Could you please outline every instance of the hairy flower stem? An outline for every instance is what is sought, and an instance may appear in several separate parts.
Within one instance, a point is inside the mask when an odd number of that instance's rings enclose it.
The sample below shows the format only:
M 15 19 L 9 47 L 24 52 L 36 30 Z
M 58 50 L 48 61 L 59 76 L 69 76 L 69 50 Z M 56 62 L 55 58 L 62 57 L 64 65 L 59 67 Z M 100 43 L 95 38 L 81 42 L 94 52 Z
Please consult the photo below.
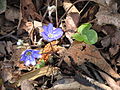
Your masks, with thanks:
M 52 43 L 50 41 L 51 50 L 52 48 L 52 53 L 54 53 L 54 50 L 52 46 Z

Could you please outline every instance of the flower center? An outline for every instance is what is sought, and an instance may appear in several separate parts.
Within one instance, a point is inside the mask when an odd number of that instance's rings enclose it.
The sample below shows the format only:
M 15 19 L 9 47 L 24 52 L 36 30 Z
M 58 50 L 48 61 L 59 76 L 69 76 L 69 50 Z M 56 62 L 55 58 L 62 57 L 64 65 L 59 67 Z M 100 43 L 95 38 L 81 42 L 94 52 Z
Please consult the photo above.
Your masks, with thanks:
M 53 38 L 53 34 L 48 34 L 49 39 L 50 38 Z
M 26 53 L 27 56 L 31 55 L 33 53 L 29 51 L 29 52 Z

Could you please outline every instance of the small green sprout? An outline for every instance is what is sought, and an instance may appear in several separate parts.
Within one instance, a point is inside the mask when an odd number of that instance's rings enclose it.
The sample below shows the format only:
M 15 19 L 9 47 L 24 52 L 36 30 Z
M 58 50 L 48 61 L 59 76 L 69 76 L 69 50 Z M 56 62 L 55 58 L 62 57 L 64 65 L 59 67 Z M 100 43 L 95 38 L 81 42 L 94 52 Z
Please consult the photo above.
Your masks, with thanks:
M 37 69 L 45 66 L 45 62 L 46 61 L 42 60 L 41 59 L 40 64 L 36 64 L 36 66 L 35 66 Z
M 86 24 L 82 24 L 82 25 L 78 27 L 77 32 L 78 33 L 76 33 L 72 36 L 75 40 L 79 41 L 83 42 L 82 41 L 88 44 L 95 44 L 97 42 L 98 38 L 97 32 L 95 30 L 91 29 L 89 29 L 93 26 L 89 23 L 84 23 Z

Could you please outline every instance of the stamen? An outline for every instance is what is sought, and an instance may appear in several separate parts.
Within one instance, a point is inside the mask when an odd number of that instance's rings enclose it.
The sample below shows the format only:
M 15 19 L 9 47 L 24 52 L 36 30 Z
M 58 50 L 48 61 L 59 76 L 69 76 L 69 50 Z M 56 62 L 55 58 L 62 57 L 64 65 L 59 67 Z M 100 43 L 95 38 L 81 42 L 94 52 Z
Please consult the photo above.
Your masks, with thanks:
M 27 56 L 32 54 L 32 52 L 28 51 L 30 52 L 26 52 L 26 54 Z
M 49 39 L 50 38 L 53 38 L 53 34 L 48 34 Z

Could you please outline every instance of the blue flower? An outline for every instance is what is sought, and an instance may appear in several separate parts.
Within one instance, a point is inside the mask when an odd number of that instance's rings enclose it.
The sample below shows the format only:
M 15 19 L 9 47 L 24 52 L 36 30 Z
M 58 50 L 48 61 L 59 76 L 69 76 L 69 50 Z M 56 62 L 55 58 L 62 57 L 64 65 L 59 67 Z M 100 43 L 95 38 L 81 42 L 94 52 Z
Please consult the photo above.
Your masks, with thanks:
M 36 63 L 35 59 L 38 58 L 36 59 L 41 58 L 41 54 L 38 53 L 41 51 L 37 50 L 28 49 L 26 50 L 23 52 L 22 52 L 20 61 L 24 61 L 24 63 L 27 67 L 28 66 L 31 64 L 31 65 L 35 65 Z
M 49 42 L 51 42 L 51 41 L 59 39 L 63 34 L 63 32 L 61 28 L 59 28 L 53 29 L 53 23 L 52 25 L 50 22 L 48 26 L 43 26 L 44 31 L 42 33 L 41 31 L 42 38 L 43 36 L 43 39 Z

